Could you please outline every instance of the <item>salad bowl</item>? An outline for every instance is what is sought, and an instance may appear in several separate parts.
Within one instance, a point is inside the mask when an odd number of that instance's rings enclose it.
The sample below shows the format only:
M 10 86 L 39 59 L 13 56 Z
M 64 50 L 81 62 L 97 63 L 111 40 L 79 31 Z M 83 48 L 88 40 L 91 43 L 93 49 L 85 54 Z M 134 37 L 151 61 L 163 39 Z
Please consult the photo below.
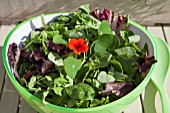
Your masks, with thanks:
M 144 79 L 136 88 L 126 95 L 115 101 L 105 105 L 89 108 L 71 108 L 63 107 L 51 104 L 52 103 L 45 103 L 40 99 L 30 93 L 21 85 L 19 83 L 16 79 L 13 73 L 13 69 L 11 68 L 9 63 L 7 54 L 9 45 L 14 42 L 18 45 L 20 45 L 23 40 L 26 40 L 26 37 L 29 37 L 31 31 L 36 29 L 39 28 L 43 27 L 42 23 L 41 22 L 41 16 L 38 16 L 25 21 L 15 27 L 8 35 L 4 43 L 3 48 L 3 61 L 9 77 L 12 83 L 24 100 L 31 106 L 36 110 L 41 113 L 117 113 L 121 112 L 127 108 L 142 92 L 145 88 L 151 77 L 152 72 L 154 68 L 154 63 L 152 66 L 149 71 L 147 75 Z M 155 41 L 151 34 L 143 27 L 140 25 L 130 20 L 129 21 L 129 25 L 128 30 L 132 31 L 135 34 L 140 35 L 140 37 L 142 37 L 139 42 L 138 45 L 139 48 L 143 48 L 145 44 L 146 42 L 148 46 L 148 56 L 155 56 L 156 59 L 157 57 L 157 48 L 153 46 L 153 43 L 155 43 Z M 52 14 L 45 14 L 44 18 L 47 24 L 48 23 L 50 22 L 55 18 L 62 15 L 69 15 L 69 13 L 54 13 Z

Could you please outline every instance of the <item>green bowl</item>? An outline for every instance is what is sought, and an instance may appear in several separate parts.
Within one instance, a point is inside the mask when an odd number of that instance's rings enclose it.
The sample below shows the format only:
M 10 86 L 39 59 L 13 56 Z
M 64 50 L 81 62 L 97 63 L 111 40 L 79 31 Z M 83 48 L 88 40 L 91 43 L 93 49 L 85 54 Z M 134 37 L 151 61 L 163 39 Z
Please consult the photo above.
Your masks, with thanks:
M 8 45 L 14 42 L 18 45 L 23 39 L 23 37 L 28 37 L 30 32 L 35 29 L 38 28 L 42 27 L 41 18 L 42 17 L 38 16 L 25 21 L 15 27 L 8 35 L 4 43 L 3 48 L 3 61 L 9 77 L 12 83 L 24 100 L 31 106 L 36 110 L 41 113 L 117 113 L 121 112 L 127 108 L 142 92 L 145 88 L 151 77 L 152 72 L 154 68 L 153 64 L 149 72 L 146 77 L 135 89 L 125 96 L 117 100 L 106 105 L 101 106 L 92 108 L 67 108 L 58 106 L 48 103 L 49 104 L 44 104 L 40 99 L 34 96 L 25 89 L 18 83 L 13 74 L 13 72 L 10 67 L 9 64 L 7 56 Z M 143 27 L 140 25 L 130 20 L 130 24 L 128 29 L 141 36 L 141 39 L 138 45 L 138 46 L 142 48 L 146 42 L 147 44 L 148 42 L 149 50 L 149 56 L 153 56 L 154 55 L 157 59 L 157 52 L 156 47 L 152 46 L 155 45 L 155 41 L 151 34 Z M 56 13 L 52 14 L 49 14 L 45 15 L 45 19 L 47 23 L 49 22 L 55 17 L 62 15 L 67 15 L 70 13 Z

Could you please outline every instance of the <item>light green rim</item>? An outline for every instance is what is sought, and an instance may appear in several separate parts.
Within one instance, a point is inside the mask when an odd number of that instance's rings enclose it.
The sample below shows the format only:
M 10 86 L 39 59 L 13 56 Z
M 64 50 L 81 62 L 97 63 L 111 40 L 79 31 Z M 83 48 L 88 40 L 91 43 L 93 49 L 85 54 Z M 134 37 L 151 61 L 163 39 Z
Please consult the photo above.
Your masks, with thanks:
M 12 30 L 11 31 L 7 36 L 4 43 L 2 54 L 4 65 L 8 74 L 9 77 L 13 84 L 17 85 L 15 86 L 22 90 L 23 94 L 24 93 L 36 101 L 41 102 L 39 103 L 43 103 L 42 100 L 36 97 L 30 93 L 19 84 L 11 72 L 9 67 L 8 66 L 6 56 L 7 50 L 6 52 L 7 48 L 7 44 L 9 39 L 14 32 L 21 26 L 32 20 L 34 20 L 38 18 L 39 17 L 41 16 L 37 16 L 32 18 L 31 18 L 19 24 Z M 74 108 L 67 108 L 59 106 L 54 105 L 49 103 L 45 105 L 48 106 L 54 109 L 67 110 L 76 112 L 81 111 L 82 113 L 82 111 L 86 112 L 93 111 L 97 109 L 99 110 L 102 109 L 110 107 L 117 104 L 118 103 L 122 101 L 122 102 L 127 99 L 130 98 L 128 97 L 134 94 L 137 89 L 139 89 L 145 81 L 145 79 L 149 79 L 153 70 L 155 66 L 155 63 L 151 68 L 148 74 L 142 82 L 132 91 L 128 94 L 121 98 L 115 101 L 105 105 L 91 108 L 78 108 L 80 109 Z M 156 43 L 152 35 L 142 26 L 138 24 L 137 23 L 130 20 L 129 19 L 129 23 L 137 27 L 143 31 L 151 40 L 151 42 L 154 44 L 152 45 L 156 45 Z M 46 15 L 63 14 L 68 14 L 72 12 L 61 12 L 57 13 L 45 14 Z M 157 46 L 154 46 L 154 53 L 156 60 L 157 58 Z

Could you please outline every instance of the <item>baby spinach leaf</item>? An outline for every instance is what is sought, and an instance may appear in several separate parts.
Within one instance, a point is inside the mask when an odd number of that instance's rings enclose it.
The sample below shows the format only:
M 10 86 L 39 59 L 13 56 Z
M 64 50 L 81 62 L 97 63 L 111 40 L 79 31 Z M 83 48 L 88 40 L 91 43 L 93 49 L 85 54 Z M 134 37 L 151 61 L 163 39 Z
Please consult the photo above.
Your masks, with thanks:
M 107 74 L 105 71 L 101 71 L 98 76 L 97 79 L 99 82 L 104 83 L 111 82 L 115 81 L 115 78 L 111 75 Z
M 71 98 L 77 100 L 89 100 L 94 98 L 95 91 L 93 89 L 90 85 L 83 83 L 78 83 L 77 85 L 73 85 L 71 86 L 66 88 L 66 92 L 70 97 Z
M 140 40 L 140 36 L 138 35 L 133 35 L 128 37 L 129 41 L 129 44 L 134 43 L 138 43 Z
M 94 98 L 95 92 L 93 88 L 89 85 L 84 83 L 79 83 L 78 86 L 82 88 L 84 91 L 85 95 L 84 99 L 86 100 L 90 100 Z
M 94 67 L 98 67 L 98 68 L 102 67 L 106 67 L 109 63 L 110 59 L 112 58 L 112 54 L 108 53 L 106 53 L 103 55 L 97 54 L 97 53 L 93 55 L 90 59 L 91 62 Z
M 79 60 L 73 57 L 69 57 L 65 60 L 64 61 L 64 68 L 66 72 L 68 75 L 69 76 L 74 79 L 78 71 L 79 69 L 80 71 L 81 65 L 81 60 Z
M 85 98 L 85 93 L 83 89 L 77 85 L 73 85 L 71 86 L 66 88 L 66 92 L 69 96 L 70 98 L 78 100 L 80 99 L 81 100 Z
M 90 107 L 94 107 L 100 104 L 101 104 L 100 100 L 96 99 L 93 99 L 90 105 Z
M 76 104 L 76 100 L 74 99 L 69 99 L 67 105 L 67 107 L 72 107 Z
M 100 36 L 104 34 L 113 34 L 111 29 L 107 21 L 105 20 L 103 20 L 100 25 L 98 29 L 98 33 Z
M 57 53 L 51 52 L 48 54 L 48 59 L 52 62 L 58 67 L 64 66 L 63 61 L 63 60 Z
M 129 58 L 133 58 L 132 57 L 137 55 L 136 52 L 136 50 L 132 47 L 126 46 L 128 47 L 123 47 L 115 50 L 115 51 L 118 55 L 119 56 L 124 56 Z
M 115 70 L 121 73 L 123 73 L 123 69 L 121 63 L 118 61 L 113 59 L 112 61 L 111 59 L 111 62 Z
M 94 47 L 94 51 L 98 53 L 104 54 L 105 53 L 108 48 L 110 52 L 111 50 L 111 52 L 118 48 L 119 47 L 119 43 L 120 43 L 118 38 L 116 36 L 109 34 L 106 34 L 102 35 L 97 39 Z
M 83 31 L 75 31 L 73 30 L 69 32 L 69 37 L 74 38 L 81 38 L 79 37 L 84 38 L 85 38 L 85 33 L 84 35 Z
M 62 35 L 60 35 L 56 34 L 53 38 L 53 42 L 56 44 L 67 44 L 67 40 L 66 42 L 62 37 Z
M 120 81 L 118 82 L 123 81 L 121 82 L 126 81 L 128 80 L 128 75 L 122 74 L 124 73 L 116 72 L 114 73 L 115 81 Z

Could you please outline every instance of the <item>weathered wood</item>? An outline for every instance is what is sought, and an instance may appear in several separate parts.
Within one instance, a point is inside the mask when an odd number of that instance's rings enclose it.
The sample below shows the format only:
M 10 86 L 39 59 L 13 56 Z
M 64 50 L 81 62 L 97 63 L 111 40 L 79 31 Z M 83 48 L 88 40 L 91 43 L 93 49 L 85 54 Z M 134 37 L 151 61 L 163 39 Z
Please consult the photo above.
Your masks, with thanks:
M 16 26 L 14 25 L 9 25 L 11 26 L 5 25 L 1 25 L 0 28 L 0 35 L 1 33 L 0 42 L 0 46 L 2 47 L 6 37 L 11 30 Z
M 1 99 L 0 104 L 0 112 L 3 113 L 16 113 L 18 108 L 19 96 L 19 95 L 16 91 L 12 84 L 11 83 L 11 82 L 8 77 L 6 77 L 5 82 L 5 84 L 3 90 Z
M 20 104 L 20 108 L 19 113 L 38 113 L 30 106 L 22 99 Z
M 2 59 L 2 47 L 0 47 L 0 98 L 1 96 L 2 90 L 4 83 L 5 70 Z
M 28 18 L 39 15 L 43 13 L 59 12 L 70 11 L 76 11 L 79 6 L 86 3 L 90 4 L 91 9 L 93 10 L 98 7 L 100 9 L 107 8 L 115 11 L 115 13 L 122 12 L 122 14 L 129 14 L 131 19 L 140 23 L 140 24 L 151 25 L 152 25 L 156 23 L 169 23 L 170 21 L 170 0 L 146 0 L 148 4 L 145 4 L 144 0 L 128 0 L 124 1 L 118 0 L 109 0 L 105 1 L 101 0 L 83 0 L 79 1 L 75 0 L 47 0 L 0 0 L 0 20 L 13 22 L 16 21 L 22 21 Z
M 169 47 L 170 45 L 170 26 L 167 26 L 163 27 L 165 33 L 166 39 L 168 43 Z

